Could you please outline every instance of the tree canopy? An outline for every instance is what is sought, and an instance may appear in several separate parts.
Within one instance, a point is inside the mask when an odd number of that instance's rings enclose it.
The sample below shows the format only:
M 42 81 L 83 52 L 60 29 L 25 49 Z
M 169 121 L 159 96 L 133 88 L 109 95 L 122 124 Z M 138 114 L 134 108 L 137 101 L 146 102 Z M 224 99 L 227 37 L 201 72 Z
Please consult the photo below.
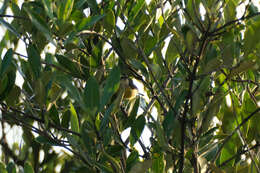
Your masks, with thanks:
M 122 0 L 3 0 L 0 9 L 0 21 L 3 31 L 0 43 L 0 117 L 2 129 L 0 147 L 2 152 L 0 166 L 0 173 L 51 173 L 55 172 L 68 173 L 160 173 L 167 172 L 171 173 L 210 172 L 218 173 L 231 172 L 260 173 L 260 110 L 259 106 L 260 22 L 260 9 L 252 1 L 234 0 Z M 139 93 L 132 99 L 125 99 L 126 85 L 122 85 L 122 77 L 132 81 L 139 87 Z M 21 127 L 23 141 L 9 142 L 5 129 L 8 125 L 15 128 Z M 142 132 L 147 128 L 149 133 L 147 141 L 143 141 Z M 57 147 L 63 150 L 58 152 Z

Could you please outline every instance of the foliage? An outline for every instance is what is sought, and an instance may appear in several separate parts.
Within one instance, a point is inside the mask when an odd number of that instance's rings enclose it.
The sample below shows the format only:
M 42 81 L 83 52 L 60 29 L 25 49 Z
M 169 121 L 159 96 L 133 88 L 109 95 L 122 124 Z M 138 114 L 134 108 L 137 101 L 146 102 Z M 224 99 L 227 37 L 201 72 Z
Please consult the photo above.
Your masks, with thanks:
M 103 0 L 99 1 L 93 0 L 26 0 L 19 6 L 17 0 L 4 0 L 0 12 L 0 22 L 5 29 L 0 44 L 0 112 L 2 125 L 1 148 L 3 152 L 0 164 L 0 172 L 53 173 L 58 166 L 61 173 L 100 172 L 104 173 L 183 172 L 260 172 L 259 153 L 260 138 L 259 89 L 260 37 L 260 14 L 257 7 L 251 1 L 235 0 L 152 0 L 148 3 L 144 0 Z M 130 78 L 145 91 L 130 100 L 123 99 L 124 89 L 120 79 L 126 76 Z M 4 130 L 7 124 L 13 127 L 21 125 L 23 133 L 23 142 L 10 144 Z M 146 146 L 141 136 L 146 127 L 151 132 L 150 145 Z M 125 140 L 122 139 L 122 134 L 127 128 L 131 129 Z M 64 152 L 58 153 L 54 146 L 64 148 Z M 242 6 L 242 12 L 236 10 L 238 6 Z M 25 46 L 27 50 L 21 51 L 20 46 Z M 51 52 L 51 47 L 55 47 L 55 52 Z M 138 151 L 136 145 L 142 146 Z M 18 82 L 19 75 L 23 80 Z

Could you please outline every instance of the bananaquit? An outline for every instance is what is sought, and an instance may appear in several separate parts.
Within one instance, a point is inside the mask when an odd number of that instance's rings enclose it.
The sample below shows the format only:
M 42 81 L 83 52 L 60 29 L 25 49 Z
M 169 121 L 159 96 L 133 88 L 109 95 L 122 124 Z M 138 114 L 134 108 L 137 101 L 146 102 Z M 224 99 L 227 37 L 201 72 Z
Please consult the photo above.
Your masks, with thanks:
M 138 93 L 138 90 L 136 86 L 134 85 L 133 80 L 127 77 L 122 77 L 120 82 L 122 87 L 125 89 L 123 98 L 127 100 L 131 100 L 131 99 L 135 98 Z

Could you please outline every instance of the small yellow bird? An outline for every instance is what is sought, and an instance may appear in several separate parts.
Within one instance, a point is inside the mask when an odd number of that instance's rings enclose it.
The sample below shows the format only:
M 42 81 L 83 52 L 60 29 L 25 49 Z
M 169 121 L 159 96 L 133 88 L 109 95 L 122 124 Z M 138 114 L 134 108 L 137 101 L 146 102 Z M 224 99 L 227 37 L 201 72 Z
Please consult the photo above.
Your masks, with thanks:
M 122 77 L 120 82 L 122 87 L 125 91 L 124 90 L 124 94 L 123 98 L 127 100 L 133 100 L 131 99 L 135 98 L 138 93 L 138 89 L 134 83 L 133 84 L 133 80 L 127 77 Z

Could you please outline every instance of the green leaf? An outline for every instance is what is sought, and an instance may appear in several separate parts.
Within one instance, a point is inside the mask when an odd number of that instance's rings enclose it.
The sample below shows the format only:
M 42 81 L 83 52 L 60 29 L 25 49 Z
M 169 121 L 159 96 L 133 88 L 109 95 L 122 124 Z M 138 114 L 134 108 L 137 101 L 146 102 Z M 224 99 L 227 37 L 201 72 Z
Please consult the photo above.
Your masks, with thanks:
M 34 173 L 34 171 L 32 165 L 28 162 L 26 162 L 24 166 L 24 173 Z
M 130 12 L 131 12 L 129 16 L 129 21 L 132 22 L 138 14 L 141 9 L 142 9 L 146 2 L 144 1 L 146 0 L 138 0 L 136 4 Z
M 70 103 L 71 118 L 70 121 L 71 119 L 71 127 L 72 131 L 79 133 L 80 132 L 79 127 L 79 123 L 78 116 L 74 107 L 72 103 Z
M 16 76 L 16 71 L 13 69 L 12 69 L 5 75 L 6 76 L 2 78 L 4 79 L 0 79 L 0 101 L 4 100 L 9 94 L 12 90 L 15 84 Z
M 155 173 L 161 173 L 165 172 L 165 168 L 164 157 L 163 153 L 154 153 L 154 155 L 152 159 L 152 172 Z
M 61 55 L 57 54 L 55 56 L 60 65 L 70 72 L 71 73 L 76 76 L 79 77 L 81 76 L 80 69 L 79 71 L 79 67 L 75 62 L 74 64 L 73 60 L 66 56 Z
M 12 49 L 8 49 L 8 50 L 5 55 L 2 61 L 0 69 L 0 78 L 2 78 L 2 76 L 6 71 L 10 65 L 12 61 L 13 53 Z
M 39 52 L 38 52 L 36 47 L 34 45 L 30 44 L 29 45 L 27 49 L 28 59 L 28 60 L 32 70 L 34 73 L 36 79 L 40 77 L 41 69 L 41 58 Z
M 109 9 L 106 13 L 105 17 L 104 18 L 104 27 L 107 31 L 108 33 L 112 34 L 112 32 L 115 27 L 115 17 L 114 13 L 112 9 Z
M 19 99 L 20 93 L 21 95 L 21 91 L 20 87 L 19 87 L 16 85 L 15 84 L 5 100 L 8 105 L 14 106 L 18 103 L 19 103 L 20 100 Z
M 176 47 L 177 46 L 176 44 L 176 40 L 175 42 L 176 37 L 172 37 L 169 43 L 166 53 L 165 58 L 167 62 L 168 63 L 170 64 L 175 62 L 176 59 L 178 55 L 178 51 Z
M 137 100 L 136 98 L 132 111 L 130 112 L 130 116 L 128 118 L 127 116 L 127 121 L 124 127 L 125 130 L 128 126 L 129 128 L 135 120 L 137 115 L 140 104 L 140 98 L 139 96 Z
M 8 163 L 8 164 L 6 168 L 7 172 L 10 173 L 16 173 L 16 168 L 14 163 L 12 162 Z
M 72 98 L 84 107 L 84 104 L 83 106 L 82 101 L 80 93 L 77 88 L 73 85 L 71 80 L 66 75 L 58 74 L 55 78 L 58 84 L 60 84 L 63 88 L 67 90 L 71 98 Z
M 56 104 L 53 104 L 48 113 L 48 115 L 54 123 L 54 124 L 59 125 L 60 125 L 60 123 L 59 114 L 55 105 Z
M 120 42 L 125 56 L 130 59 L 136 58 L 137 54 L 138 56 L 138 52 L 137 48 L 132 40 L 128 38 L 124 37 L 123 37 Z
M 244 37 L 243 51 L 244 49 L 245 54 L 244 56 L 246 57 L 255 49 L 257 44 L 259 43 L 260 39 L 260 35 L 258 34 L 257 34 L 260 29 L 260 24 L 259 20 L 255 20 L 257 21 L 249 21 L 252 23 L 248 23 L 246 29 Z
M 1 24 L 5 27 L 12 33 L 16 36 L 16 37 L 21 38 L 21 36 L 18 32 L 16 28 L 14 28 L 14 26 L 8 23 L 2 19 L 0 17 L 0 24 Z
M 140 115 L 134 122 L 132 125 L 130 133 L 130 145 L 133 146 L 134 146 L 134 145 L 139 139 L 145 126 L 146 121 L 144 116 L 142 115 Z
M 74 4 L 74 0 L 62 0 L 58 10 L 58 19 L 59 19 L 64 22 L 70 17 Z
M 250 69 L 254 68 L 254 67 L 256 64 L 256 62 L 252 60 L 246 60 L 238 64 L 238 66 L 237 66 L 231 70 L 230 74 L 230 78 L 231 77 L 235 75 L 249 70 Z
M 224 15 L 226 23 L 235 19 L 236 17 L 236 5 L 234 1 L 235 0 L 229 0 L 225 8 L 224 9 Z
M 71 115 L 70 110 L 66 110 L 62 115 L 61 127 L 62 126 L 64 128 L 68 128 L 69 127 L 70 117 Z
M 3 173 L 8 173 L 5 168 L 4 164 L 1 162 L 0 163 L 0 172 Z
M 111 104 L 107 110 L 106 109 L 105 114 L 101 121 L 100 127 L 100 131 L 103 132 L 105 131 L 108 125 L 109 121 L 109 119 L 111 115 L 112 109 L 113 111 L 114 104 Z
M 92 11 L 93 9 L 94 14 L 98 13 L 98 5 L 96 1 L 97 0 L 86 0 L 88 4 L 88 6 L 89 6 Z
M 143 76 L 146 76 L 144 77 L 148 78 L 148 72 L 146 68 L 142 63 L 135 59 L 129 59 L 129 62 L 132 66 L 133 67 L 137 70 L 140 70 Z
M 162 124 L 164 129 L 164 131 L 167 137 L 170 137 L 171 136 L 173 131 L 176 132 L 178 132 L 175 130 L 177 130 L 176 128 L 180 127 L 176 125 L 178 124 L 175 123 L 179 123 L 177 119 L 176 118 L 176 114 L 174 114 L 172 110 L 170 110 L 165 117 L 165 118 Z
M 97 80 L 93 77 L 90 77 L 87 82 L 84 91 L 84 99 L 86 106 L 87 109 L 91 116 L 94 117 L 94 116 L 97 111 L 99 107 L 100 102 L 99 87 Z
M 128 157 L 126 161 L 126 166 L 127 172 L 131 170 L 130 169 L 139 161 L 139 155 L 138 151 L 134 150 L 133 150 Z
M 48 16 L 52 19 L 54 18 L 53 14 L 52 1 L 53 0 L 42 0 L 43 2 L 43 3 L 45 10 L 46 11 Z
M 37 14 L 37 13 L 32 10 L 28 8 L 25 8 L 25 10 L 27 13 L 32 22 L 38 30 L 42 32 L 42 33 L 47 39 L 47 40 L 51 42 L 55 45 L 54 41 L 53 43 L 52 35 L 46 21 L 44 21 L 42 17 Z
M 185 100 L 188 93 L 188 91 L 187 90 L 183 90 L 178 97 L 175 104 L 174 108 L 177 112 L 178 111 L 180 107 L 184 102 L 184 100 Z
M 40 78 L 39 77 L 36 81 L 34 89 L 35 94 L 35 98 L 37 102 L 40 106 L 43 106 L 46 100 L 46 89 L 44 85 L 43 80 Z
M 100 105 L 100 109 L 101 111 L 104 107 L 109 101 L 114 93 L 118 90 L 120 82 L 120 71 L 118 67 L 117 66 L 112 69 L 112 70 L 109 74 L 107 79 L 106 80 L 104 89 Z
M 95 16 L 90 16 L 86 18 L 83 18 L 81 22 L 76 25 L 77 32 L 79 32 L 83 30 L 89 29 L 90 28 L 104 17 L 106 15 L 97 15 Z
M 152 165 L 152 160 L 146 160 L 142 162 L 137 162 L 131 169 L 129 173 L 143 173 L 147 171 Z
M 50 138 L 48 138 L 44 136 L 39 136 L 35 138 L 35 141 L 42 144 L 46 144 L 52 146 L 58 146 L 58 145 L 55 141 Z

